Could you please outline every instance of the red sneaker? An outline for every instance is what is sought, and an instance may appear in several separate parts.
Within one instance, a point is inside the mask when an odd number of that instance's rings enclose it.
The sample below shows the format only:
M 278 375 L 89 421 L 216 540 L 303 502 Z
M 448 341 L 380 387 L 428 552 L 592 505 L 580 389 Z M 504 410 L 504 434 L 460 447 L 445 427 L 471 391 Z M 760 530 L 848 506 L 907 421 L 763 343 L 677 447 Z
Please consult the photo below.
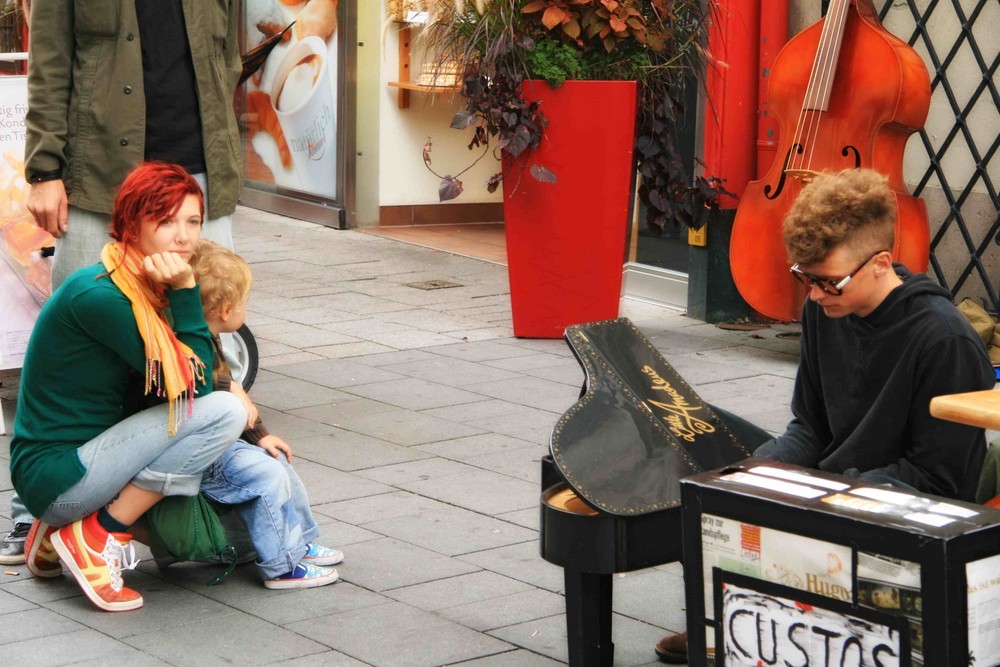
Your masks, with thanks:
M 27 569 L 36 577 L 47 578 L 53 578 L 61 575 L 62 569 L 59 558 L 52 545 L 50 539 L 51 534 L 55 532 L 56 528 L 36 519 L 33 523 L 25 541 L 25 552 Z
M 138 563 L 131 542 L 131 535 L 120 533 L 110 533 L 97 523 L 96 513 L 59 529 L 51 535 L 52 545 L 87 597 L 100 608 L 107 611 L 124 611 L 138 609 L 143 605 L 143 598 L 137 591 L 124 587 L 121 574 L 122 570 L 133 569 Z

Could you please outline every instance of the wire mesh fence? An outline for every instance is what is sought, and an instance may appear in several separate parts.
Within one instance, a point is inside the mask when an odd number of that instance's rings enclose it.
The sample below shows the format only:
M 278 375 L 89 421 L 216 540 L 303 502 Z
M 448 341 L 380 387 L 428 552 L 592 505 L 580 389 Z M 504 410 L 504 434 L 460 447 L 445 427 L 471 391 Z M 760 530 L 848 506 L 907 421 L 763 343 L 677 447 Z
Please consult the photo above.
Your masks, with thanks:
M 883 26 L 915 48 L 929 68 L 932 92 L 930 112 L 924 129 L 910 139 L 904 164 L 904 176 L 914 195 L 922 197 L 927 203 L 931 232 L 931 274 L 959 300 L 965 297 L 980 298 L 995 315 L 1000 308 L 1000 211 L 997 190 L 1000 180 L 1000 96 L 995 78 L 1000 61 L 1000 3 L 996 0 L 875 0 Z

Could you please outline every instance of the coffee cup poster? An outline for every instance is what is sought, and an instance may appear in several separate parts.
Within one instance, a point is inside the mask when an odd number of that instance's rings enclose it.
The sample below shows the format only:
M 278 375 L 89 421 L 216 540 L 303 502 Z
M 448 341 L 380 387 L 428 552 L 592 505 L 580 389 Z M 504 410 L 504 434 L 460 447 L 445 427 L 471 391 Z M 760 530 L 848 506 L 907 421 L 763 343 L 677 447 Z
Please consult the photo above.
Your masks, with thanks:
M 24 175 L 25 117 L 27 110 L 26 76 L 0 76 L 0 335 L 0 336 L 0 369 L 20 367 L 31 331 L 40 309 L 50 293 L 51 258 L 42 257 L 41 248 L 54 245 L 54 238 L 36 226 L 26 206 L 28 187 Z
M 246 51 L 279 33 L 294 21 L 293 26 L 268 56 L 263 66 L 247 80 L 244 116 L 247 134 L 244 150 L 247 180 L 334 199 L 337 194 L 337 111 L 338 89 L 338 0 L 246 0 Z

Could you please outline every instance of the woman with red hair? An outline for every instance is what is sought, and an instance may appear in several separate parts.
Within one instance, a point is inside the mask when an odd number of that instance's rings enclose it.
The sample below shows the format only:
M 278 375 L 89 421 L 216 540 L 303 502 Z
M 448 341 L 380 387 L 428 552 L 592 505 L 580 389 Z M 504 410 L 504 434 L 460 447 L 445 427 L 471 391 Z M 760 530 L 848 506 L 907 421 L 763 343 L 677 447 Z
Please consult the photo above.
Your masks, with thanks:
M 123 586 L 121 573 L 137 564 L 127 529 L 164 495 L 197 495 L 202 472 L 235 441 L 248 421 L 241 399 L 228 392 L 212 392 L 213 345 L 189 262 L 200 235 L 204 202 L 199 184 L 181 167 L 155 162 L 139 166 L 125 180 L 115 200 L 110 241 L 102 250 L 100 263 L 75 271 L 43 306 L 26 350 L 9 461 L 15 490 L 36 518 L 25 544 L 28 569 L 38 577 L 59 577 L 63 562 L 92 602 L 108 612 L 141 608 L 141 594 Z M 144 374 L 146 393 L 164 397 L 165 403 L 128 415 L 126 395 L 130 373 Z

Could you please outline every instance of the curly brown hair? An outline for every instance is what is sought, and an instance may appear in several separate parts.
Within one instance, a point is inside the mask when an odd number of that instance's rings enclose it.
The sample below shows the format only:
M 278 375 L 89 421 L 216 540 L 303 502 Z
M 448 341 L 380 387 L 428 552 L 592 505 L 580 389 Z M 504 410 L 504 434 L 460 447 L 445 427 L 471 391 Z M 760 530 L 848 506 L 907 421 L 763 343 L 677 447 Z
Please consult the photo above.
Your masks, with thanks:
M 812 264 L 823 261 L 835 247 L 845 245 L 860 257 L 881 250 L 893 249 L 896 209 L 895 200 L 885 175 L 869 169 L 849 169 L 836 173 L 824 172 L 816 175 L 810 183 L 804 187 L 786 216 L 783 225 L 783 238 L 791 263 Z

